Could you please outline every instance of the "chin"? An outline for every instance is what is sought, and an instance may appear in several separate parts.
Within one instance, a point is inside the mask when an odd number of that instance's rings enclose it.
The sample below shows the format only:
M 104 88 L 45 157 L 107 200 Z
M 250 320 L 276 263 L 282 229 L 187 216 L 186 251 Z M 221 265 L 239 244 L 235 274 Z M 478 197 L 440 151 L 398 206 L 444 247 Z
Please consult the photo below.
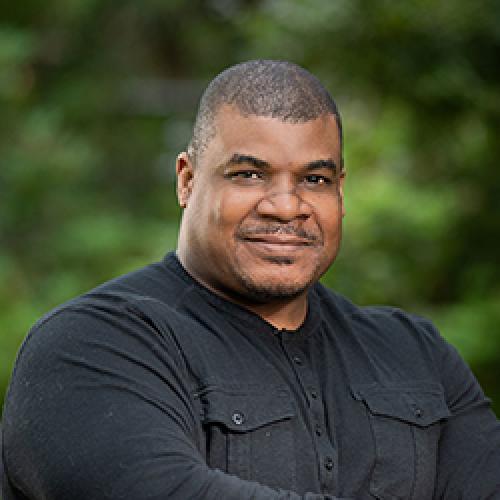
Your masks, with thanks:
M 288 255 L 266 255 L 265 259 L 259 257 L 255 263 L 240 257 L 231 262 L 231 273 L 238 283 L 241 295 L 253 301 L 261 303 L 284 300 L 292 300 L 304 294 L 311 285 L 316 282 L 328 267 L 323 260 L 315 256 L 310 256 L 306 259 Z
M 237 276 L 244 296 L 256 302 L 262 303 L 283 300 L 292 300 L 306 292 L 306 291 L 315 280 L 313 276 L 308 279 L 302 276 L 301 279 L 293 279 L 292 277 L 280 276 L 267 276 L 260 279 L 254 274 L 250 275 L 240 272 Z
M 244 287 L 245 291 L 245 297 L 259 303 L 266 303 L 276 301 L 281 301 L 292 300 L 302 295 L 306 291 L 308 287 L 294 287 L 286 284 L 284 285 L 278 285 L 272 284 L 268 285 L 262 284 L 247 283 Z

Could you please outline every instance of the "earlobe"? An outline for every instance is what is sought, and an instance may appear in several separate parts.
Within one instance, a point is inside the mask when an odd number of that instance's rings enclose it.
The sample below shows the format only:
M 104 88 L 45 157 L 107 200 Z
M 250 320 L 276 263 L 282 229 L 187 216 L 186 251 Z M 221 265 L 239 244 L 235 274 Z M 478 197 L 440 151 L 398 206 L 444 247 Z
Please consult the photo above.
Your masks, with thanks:
M 178 202 L 181 208 L 186 208 L 192 191 L 194 179 L 194 172 L 192 163 L 187 153 L 182 151 L 177 157 L 176 163 L 177 185 L 177 194 Z

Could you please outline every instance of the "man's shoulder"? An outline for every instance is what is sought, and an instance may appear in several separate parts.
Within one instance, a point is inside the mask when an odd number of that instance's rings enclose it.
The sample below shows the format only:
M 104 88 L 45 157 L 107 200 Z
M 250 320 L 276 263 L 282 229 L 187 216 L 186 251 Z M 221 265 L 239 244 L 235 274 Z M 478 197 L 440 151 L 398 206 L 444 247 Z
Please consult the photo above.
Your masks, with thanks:
M 45 314 L 30 329 L 19 351 L 16 366 L 24 359 L 51 359 L 59 353 L 89 353 L 98 346 L 115 345 L 128 352 L 135 352 L 138 348 L 136 344 L 167 347 L 176 343 L 168 341 L 173 330 L 183 331 L 187 329 L 185 317 L 179 311 L 179 305 L 192 287 L 188 279 L 170 267 L 172 256 L 168 256 L 162 261 L 149 265 L 106 282 L 89 291 L 58 306 Z
M 323 317 L 330 318 L 335 317 L 350 329 L 362 333 L 366 336 L 374 334 L 379 337 L 399 337 L 406 335 L 435 339 L 440 334 L 429 319 L 419 315 L 394 306 L 384 305 L 358 305 L 343 295 L 328 288 L 321 284 L 316 284 L 315 291 L 320 300 Z
M 148 311 L 162 310 L 163 315 L 167 311 L 175 311 L 178 303 L 182 302 L 183 295 L 189 291 L 191 287 L 189 282 L 175 267 L 175 257 L 169 253 L 163 260 L 143 267 L 105 282 L 90 290 L 59 305 L 42 316 L 33 326 L 31 331 L 37 331 L 58 322 L 72 321 L 72 318 L 78 317 L 80 322 L 85 322 L 85 317 L 117 318 L 124 315 L 129 315 L 149 316 Z
M 323 333 L 344 353 L 352 370 L 350 377 L 352 382 L 358 384 L 371 384 L 376 383 L 383 386 L 406 386 L 412 381 L 425 381 L 440 385 L 444 359 L 449 363 L 458 356 L 429 320 L 396 307 L 386 306 L 360 306 L 339 294 L 322 287 L 317 290 L 322 302 L 321 311 L 323 319 Z
M 181 267 L 173 253 L 169 253 L 164 259 L 110 280 L 100 285 L 81 296 L 84 299 L 107 296 L 121 298 L 132 301 L 135 300 L 146 299 L 157 300 L 166 304 L 171 304 L 179 300 L 179 296 L 192 285 L 191 281 Z

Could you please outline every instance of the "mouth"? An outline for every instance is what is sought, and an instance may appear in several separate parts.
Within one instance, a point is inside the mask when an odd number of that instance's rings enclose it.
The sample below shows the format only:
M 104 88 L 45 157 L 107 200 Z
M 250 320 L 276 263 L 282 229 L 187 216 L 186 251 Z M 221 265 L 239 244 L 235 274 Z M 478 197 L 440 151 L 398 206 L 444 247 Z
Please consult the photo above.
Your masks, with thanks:
M 292 264 L 301 256 L 316 246 L 316 242 L 304 238 L 292 237 L 288 235 L 266 235 L 246 237 L 241 240 L 252 254 L 267 261 L 280 264 Z
M 301 238 L 297 237 L 291 237 L 286 235 L 274 234 L 267 234 L 265 235 L 257 235 L 249 237 L 242 238 L 244 241 L 252 243 L 272 246 L 281 247 L 298 247 L 313 246 L 315 242 L 310 239 Z
M 249 227 L 245 228 L 240 228 L 235 235 L 238 240 L 245 245 L 252 254 L 267 261 L 286 261 L 290 263 L 294 262 L 305 253 L 309 253 L 312 249 L 322 245 L 321 238 L 317 235 L 310 231 L 288 225 L 278 225 L 274 225 Z

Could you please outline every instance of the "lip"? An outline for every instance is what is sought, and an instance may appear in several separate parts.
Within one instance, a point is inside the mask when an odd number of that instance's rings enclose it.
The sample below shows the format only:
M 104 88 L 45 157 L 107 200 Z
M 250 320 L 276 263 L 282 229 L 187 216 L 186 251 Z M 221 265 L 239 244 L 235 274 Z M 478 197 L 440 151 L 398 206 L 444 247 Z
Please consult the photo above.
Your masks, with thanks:
M 287 236 L 285 235 L 274 235 L 267 235 L 247 237 L 242 239 L 247 242 L 282 247 L 298 247 L 311 246 L 315 243 L 308 239 Z

